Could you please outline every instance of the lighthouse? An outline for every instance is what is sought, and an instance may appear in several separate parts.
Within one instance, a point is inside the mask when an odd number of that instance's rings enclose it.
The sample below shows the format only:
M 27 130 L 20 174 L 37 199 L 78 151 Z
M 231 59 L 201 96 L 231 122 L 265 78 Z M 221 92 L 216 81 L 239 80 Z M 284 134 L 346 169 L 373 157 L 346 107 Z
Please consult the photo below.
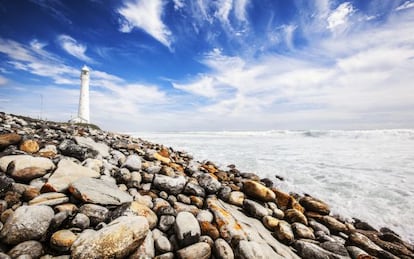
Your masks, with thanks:
M 89 103 L 89 68 L 85 65 L 84 65 L 81 70 L 80 80 L 81 80 L 80 96 L 79 101 L 78 116 L 74 121 L 74 122 L 81 123 L 89 123 L 90 118 Z

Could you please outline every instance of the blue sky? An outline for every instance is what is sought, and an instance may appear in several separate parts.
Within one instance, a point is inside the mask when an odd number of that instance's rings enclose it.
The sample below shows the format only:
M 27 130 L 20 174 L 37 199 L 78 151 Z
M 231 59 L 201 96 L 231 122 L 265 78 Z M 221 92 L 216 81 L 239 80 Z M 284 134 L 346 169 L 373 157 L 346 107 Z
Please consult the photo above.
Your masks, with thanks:
M 91 68 L 91 121 L 108 130 L 131 131 L 257 130 L 284 129 L 350 129 L 413 128 L 414 122 L 414 1 L 380 0 L 365 1 L 293 0 L 127 0 L 117 1 L 79 0 L 69 1 L 47 0 L 0 1 L 0 111 L 64 121 L 76 116 L 80 81 L 80 68 L 85 64 Z

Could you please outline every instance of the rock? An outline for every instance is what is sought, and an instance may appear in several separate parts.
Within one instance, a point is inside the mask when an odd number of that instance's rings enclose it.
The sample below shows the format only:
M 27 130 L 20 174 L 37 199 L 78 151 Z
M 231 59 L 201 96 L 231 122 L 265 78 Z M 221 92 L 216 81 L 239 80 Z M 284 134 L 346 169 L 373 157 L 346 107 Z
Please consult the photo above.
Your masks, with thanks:
M 205 197 L 205 190 L 200 185 L 189 182 L 188 182 L 185 187 L 183 192 L 188 195 L 193 195 L 201 197 Z
M 233 189 L 228 186 L 223 186 L 223 184 L 218 193 L 218 197 L 223 200 L 226 201 L 228 201 L 230 195 L 232 191 L 232 190 Z
M 203 209 L 204 203 L 204 199 L 200 197 L 196 196 L 190 196 L 191 204 L 195 205 L 196 207 L 201 209 L 202 207 Z
M 39 144 L 34 140 L 26 140 L 21 143 L 19 149 L 27 153 L 35 153 L 39 151 Z
M 98 143 L 96 142 L 92 139 L 91 138 L 79 137 L 74 137 L 74 138 L 76 142 L 79 146 L 88 148 L 95 151 L 103 157 L 108 157 L 110 156 L 109 152 L 109 148 L 106 144 L 102 143 Z
M 167 253 L 166 253 L 156 256 L 155 259 L 172 259 L 174 258 L 174 254 L 171 252 Z
M 39 150 L 38 154 L 43 157 L 48 158 L 54 158 L 57 154 L 57 149 L 55 145 L 46 145 L 45 147 Z
M 326 235 L 330 235 L 330 230 L 324 225 L 320 223 L 319 223 L 313 219 L 309 219 L 309 225 L 313 228 L 315 232 L 320 231 L 324 232 Z
M 271 216 L 264 216 L 262 219 L 262 221 L 265 227 L 266 226 L 269 230 L 274 231 L 274 230 L 277 226 L 279 224 L 280 220 Z
M 104 205 L 120 205 L 124 203 L 130 202 L 134 199 L 129 194 L 118 189 L 117 185 L 98 179 L 91 178 L 85 177 L 87 178 L 80 178 L 70 184 L 69 191 L 78 199 L 86 202 Z
M 385 251 L 364 235 L 360 233 L 356 232 L 349 234 L 349 243 L 361 248 L 365 251 L 366 251 L 371 255 L 373 255 L 380 258 L 397 258 L 390 253 Z
M 67 159 L 63 159 L 58 163 L 58 167 L 48 180 L 48 182 L 42 187 L 42 191 L 49 191 L 64 192 L 69 186 L 73 182 L 81 178 L 92 177 L 98 177 L 101 175 L 95 171 L 77 164 Z
M 28 255 L 32 257 L 30 258 L 38 258 L 42 256 L 44 252 L 43 246 L 40 242 L 32 240 L 28 241 L 25 241 L 21 243 L 20 243 L 11 249 L 8 253 L 8 255 L 12 258 L 17 258 L 22 255 Z
M 103 166 L 103 164 L 102 160 L 97 159 L 87 158 L 82 164 L 83 167 L 89 168 L 93 170 L 98 173 L 100 173 Z
M 155 256 L 155 249 L 153 235 L 151 231 L 149 231 L 142 244 L 138 248 L 132 255 L 127 258 L 129 259 L 133 259 L 138 258 L 136 259 L 150 258 L 154 258 Z
M 33 199 L 29 201 L 29 205 L 45 205 L 52 206 L 68 202 L 69 201 L 69 197 L 62 193 L 45 193 L 39 195 Z
M 217 259 L 234 259 L 234 255 L 233 251 L 231 247 L 224 239 L 220 238 L 219 238 L 215 240 L 214 245 L 214 254 Z
M 175 222 L 175 217 L 171 215 L 161 215 L 159 219 L 158 227 L 161 231 L 165 232 L 172 228 L 173 227 Z
M 204 173 L 199 175 L 198 178 L 199 185 L 205 189 L 207 193 L 208 193 L 212 194 L 217 192 L 220 189 L 221 185 L 221 184 L 216 178 L 209 174 Z
M 346 233 L 348 229 L 347 229 L 346 225 L 341 222 L 338 220 L 330 216 L 323 216 L 321 220 L 323 224 L 329 228 L 331 232 L 342 232 Z
M 320 200 L 310 196 L 305 196 L 299 200 L 299 203 L 307 210 L 316 212 L 323 215 L 327 215 L 330 213 L 330 209 L 328 205 L 324 202 Z
M 238 206 L 243 206 L 243 202 L 245 198 L 244 195 L 244 193 L 239 191 L 232 191 L 229 196 L 228 198 L 228 202 L 231 204 Z
M 238 245 L 236 252 L 236 258 L 245 259 L 255 258 L 256 259 L 278 258 L 280 258 L 280 259 L 284 257 L 282 257 L 274 253 L 274 252 L 270 246 L 269 246 L 265 243 L 260 243 L 253 241 L 241 240 Z
M 153 183 L 154 187 L 160 190 L 162 190 L 168 192 L 168 193 L 176 195 L 182 192 L 186 183 L 186 179 L 182 176 L 176 177 L 175 178 L 163 175 L 157 174 L 154 178 Z
M 1 173 L 0 174 L 0 196 L 2 196 L 8 192 L 10 189 L 11 191 L 14 181 L 13 179 L 6 176 L 5 174 Z
M 284 192 L 276 188 L 272 188 L 271 190 L 275 193 L 276 199 L 275 201 L 277 205 L 280 209 L 285 210 L 289 208 L 291 208 L 291 202 L 293 198 L 287 193 Z
M 55 169 L 55 165 L 50 159 L 42 157 L 20 156 L 16 156 L 7 156 L 2 158 L 3 162 L 3 166 L 7 166 L 7 171 L 11 176 L 17 180 L 29 181 L 35 178 L 40 177 L 44 175 L 49 171 Z
M 197 219 L 199 222 L 206 221 L 211 223 L 212 222 L 214 217 L 212 213 L 208 210 L 200 210 L 198 214 L 197 215 Z
M 244 199 L 243 205 L 243 209 L 248 212 L 248 213 L 254 217 L 258 218 L 260 220 L 264 217 L 269 215 L 269 213 L 268 209 L 256 202 L 248 199 Z
M 149 229 L 148 222 L 144 217 L 138 216 L 123 216 L 116 219 L 109 224 L 98 231 L 86 230 L 80 234 L 76 240 L 72 245 L 71 252 L 71 257 L 79 259 L 96 258 L 121 258 L 125 257 L 135 250 L 141 245 L 148 233 Z
M 133 215 L 138 216 L 142 216 L 146 218 L 148 222 L 150 230 L 151 229 L 153 229 L 157 224 L 158 219 L 156 214 L 148 207 L 145 205 L 135 201 L 127 203 L 126 203 L 116 209 L 112 214 L 112 218 L 117 218 L 121 216 L 131 216 Z
M 327 241 L 319 245 L 322 247 L 322 248 L 335 254 L 340 255 L 345 257 L 349 257 L 348 251 L 347 250 L 343 244 L 337 242 Z
M 141 158 L 137 155 L 134 154 L 127 157 L 126 160 L 122 166 L 132 171 L 137 171 L 141 170 L 142 166 Z
M 63 251 L 61 252 L 69 251 L 72 245 L 76 239 L 77 237 L 72 231 L 64 229 L 65 230 L 60 230 L 54 233 L 53 234 L 50 239 L 50 243 L 51 247 L 58 251 Z
M 290 224 L 285 221 L 281 220 L 280 220 L 278 225 L 276 226 L 274 234 L 278 240 L 282 241 L 283 243 L 290 244 L 294 241 L 294 235 L 291 227 Z
M 158 254 L 161 254 L 165 253 L 170 252 L 174 249 L 173 248 L 170 242 L 167 237 L 163 236 L 158 237 L 155 241 L 155 248 Z
M 292 229 L 295 235 L 298 239 L 304 238 L 305 239 L 315 239 L 315 236 L 312 229 L 306 226 L 301 223 L 296 222 L 292 224 Z
M 193 214 L 184 211 L 177 214 L 177 215 L 174 226 L 176 236 L 178 240 L 181 247 L 184 247 L 195 243 L 199 241 L 199 238 L 201 234 L 201 230 L 199 224 L 197 220 L 194 216 Z
M 141 186 L 140 185 L 142 180 L 141 174 L 138 172 L 135 171 L 131 173 L 131 178 L 129 183 L 127 184 L 131 187 L 137 188 Z
M 197 215 L 199 211 L 199 210 L 196 206 L 192 205 L 188 205 L 180 202 L 174 202 L 174 206 L 173 204 L 174 209 L 177 213 L 185 211 L 188 212 L 192 213 L 193 215 Z
M 8 133 L 6 134 L 1 134 L 0 137 L 0 150 L 2 150 L 11 145 L 17 144 L 21 141 L 21 137 L 19 134 L 13 133 Z
M 342 257 L 330 252 L 325 250 L 319 246 L 315 244 L 309 242 L 298 240 L 299 241 L 295 241 L 294 245 L 297 250 L 299 255 L 303 258 L 310 259 L 329 259 L 333 258 L 337 259 L 344 258 L 350 258 L 348 257 Z
M 88 150 L 87 148 L 83 148 L 79 145 L 75 144 L 74 141 L 66 139 L 67 140 L 62 141 L 60 145 L 58 147 L 61 153 L 62 154 L 66 156 L 73 157 L 82 161 L 89 157 L 92 158 L 96 156 L 97 152 L 95 151 L 91 153 L 90 151 L 88 154 Z
M 82 230 L 88 228 L 90 225 L 90 219 L 85 214 L 81 213 L 77 213 L 75 217 L 72 219 L 71 224 L 72 227 L 80 228 Z
M 78 207 L 74 204 L 70 203 L 64 203 L 66 204 L 61 204 L 54 207 L 54 209 L 58 212 L 67 211 L 71 213 L 77 212 L 78 211 Z
M 287 220 L 287 221 L 291 223 L 298 222 L 303 224 L 306 225 L 308 224 L 307 218 L 299 211 L 295 209 L 290 209 L 286 211 L 285 212 L 285 217 Z
M 187 205 L 191 204 L 191 199 L 187 196 L 183 194 L 178 194 L 177 196 L 177 200 L 185 204 L 189 204 Z
M 360 248 L 355 246 L 347 246 L 346 248 L 352 259 L 360 259 L 365 258 L 363 259 L 367 259 L 369 258 L 364 256 L 369 256 L 367 252 L 366 252 Z
M 47 206 L 42 205 L 36 206 L 25 206 L 25 205 L 16 209 L 16 210 L 7 220 L 1 232 L 0 236 L 5 244 L 16 244 L 20 243 L 24 241 L 33 240 L 39 240 L 45 235 L 51 221 L 54 216 L 53 209 Z
M 154 158 L 159 161 L 160 161 L 165 164 L 168 164 L 172 161 L 169 158 L 165 157 L 160 154 L 156 152 L 154 153 L 153 154 L 153 158 Z
M 181 249 L 177 251 L 177 255 L 179 259 L 209 259 L 211 254 L 211 248 L 207 243 L 201 242 L 186 247 Z
M 92 226 L 96 226 L 98 224 L 102 222 L 106 222 L 109 217 L 109 210 L 105 207 L 93 204 L 85 204 L 80 207 L 79 211 L 84 214 L 90 219 L 90 223 Z
M 219 231 L 217 229 L 213 224 L 207 221 L 204 221 L 200 222 L 201 233 L 204 235 L 210 236 L 213 240 L 215 240 L 220 237 Z
M 215 223 L 217 224 L 221 237 L 229 243 L 233 240 L 249 240 L 261 244 L 263 251 L 267 251 L 269 258 L 298 258 L 290 249 L 290 248 L 278 242 L 264 226 L 261 222 L 254 218 L 248 217 L 241 212 L 238 207 L 224 202 L 214 197 L 209 197 L 206 201 L 208 208 L 212 211 L 215 216 Z
M 246 194 L 261 201 L 274 201 L 276 197 L 275 193 L 271 190 L 265 186 L 257 182 L 250 180 L 246 180 L 243 185 L 243 189 Z

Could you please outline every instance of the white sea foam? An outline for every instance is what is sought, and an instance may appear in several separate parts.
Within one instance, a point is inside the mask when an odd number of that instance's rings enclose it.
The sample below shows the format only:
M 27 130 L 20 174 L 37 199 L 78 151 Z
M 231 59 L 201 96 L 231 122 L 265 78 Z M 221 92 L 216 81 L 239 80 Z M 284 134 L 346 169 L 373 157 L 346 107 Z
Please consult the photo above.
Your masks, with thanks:
M 235 164 L 241 171 L 254 172 L 261 176 L 273 179 L 277 185 L 284 190 L 310 194 L 329 203 L 334 212 L 349 218 L 355 217 L 366 221 L 378 228 L 385 226 L 393 229 L 414 244 L 414 130 L 408 129 L 393 130 L 323 131 L 318 130 L 302 131 L 285 131 L 281 130 L 257 132 L 185 132 L 163 133 L 134 133 L 135 136 L 191 153 L 198 160 L 210 160 L 223 167 L 229 164 Z M 276 180 L 275 175 L 285 178 L 283 182 Z

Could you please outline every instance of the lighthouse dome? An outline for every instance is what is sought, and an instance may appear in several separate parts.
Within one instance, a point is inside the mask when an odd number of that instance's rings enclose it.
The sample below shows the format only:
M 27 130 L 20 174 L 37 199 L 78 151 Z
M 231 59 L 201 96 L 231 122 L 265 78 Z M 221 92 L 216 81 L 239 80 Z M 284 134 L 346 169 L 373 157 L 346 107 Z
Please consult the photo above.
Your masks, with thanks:
M 85 71 L 89 72 L 89 68 L 85 65 L 84 65 L 81 70 L 84 71 Z

